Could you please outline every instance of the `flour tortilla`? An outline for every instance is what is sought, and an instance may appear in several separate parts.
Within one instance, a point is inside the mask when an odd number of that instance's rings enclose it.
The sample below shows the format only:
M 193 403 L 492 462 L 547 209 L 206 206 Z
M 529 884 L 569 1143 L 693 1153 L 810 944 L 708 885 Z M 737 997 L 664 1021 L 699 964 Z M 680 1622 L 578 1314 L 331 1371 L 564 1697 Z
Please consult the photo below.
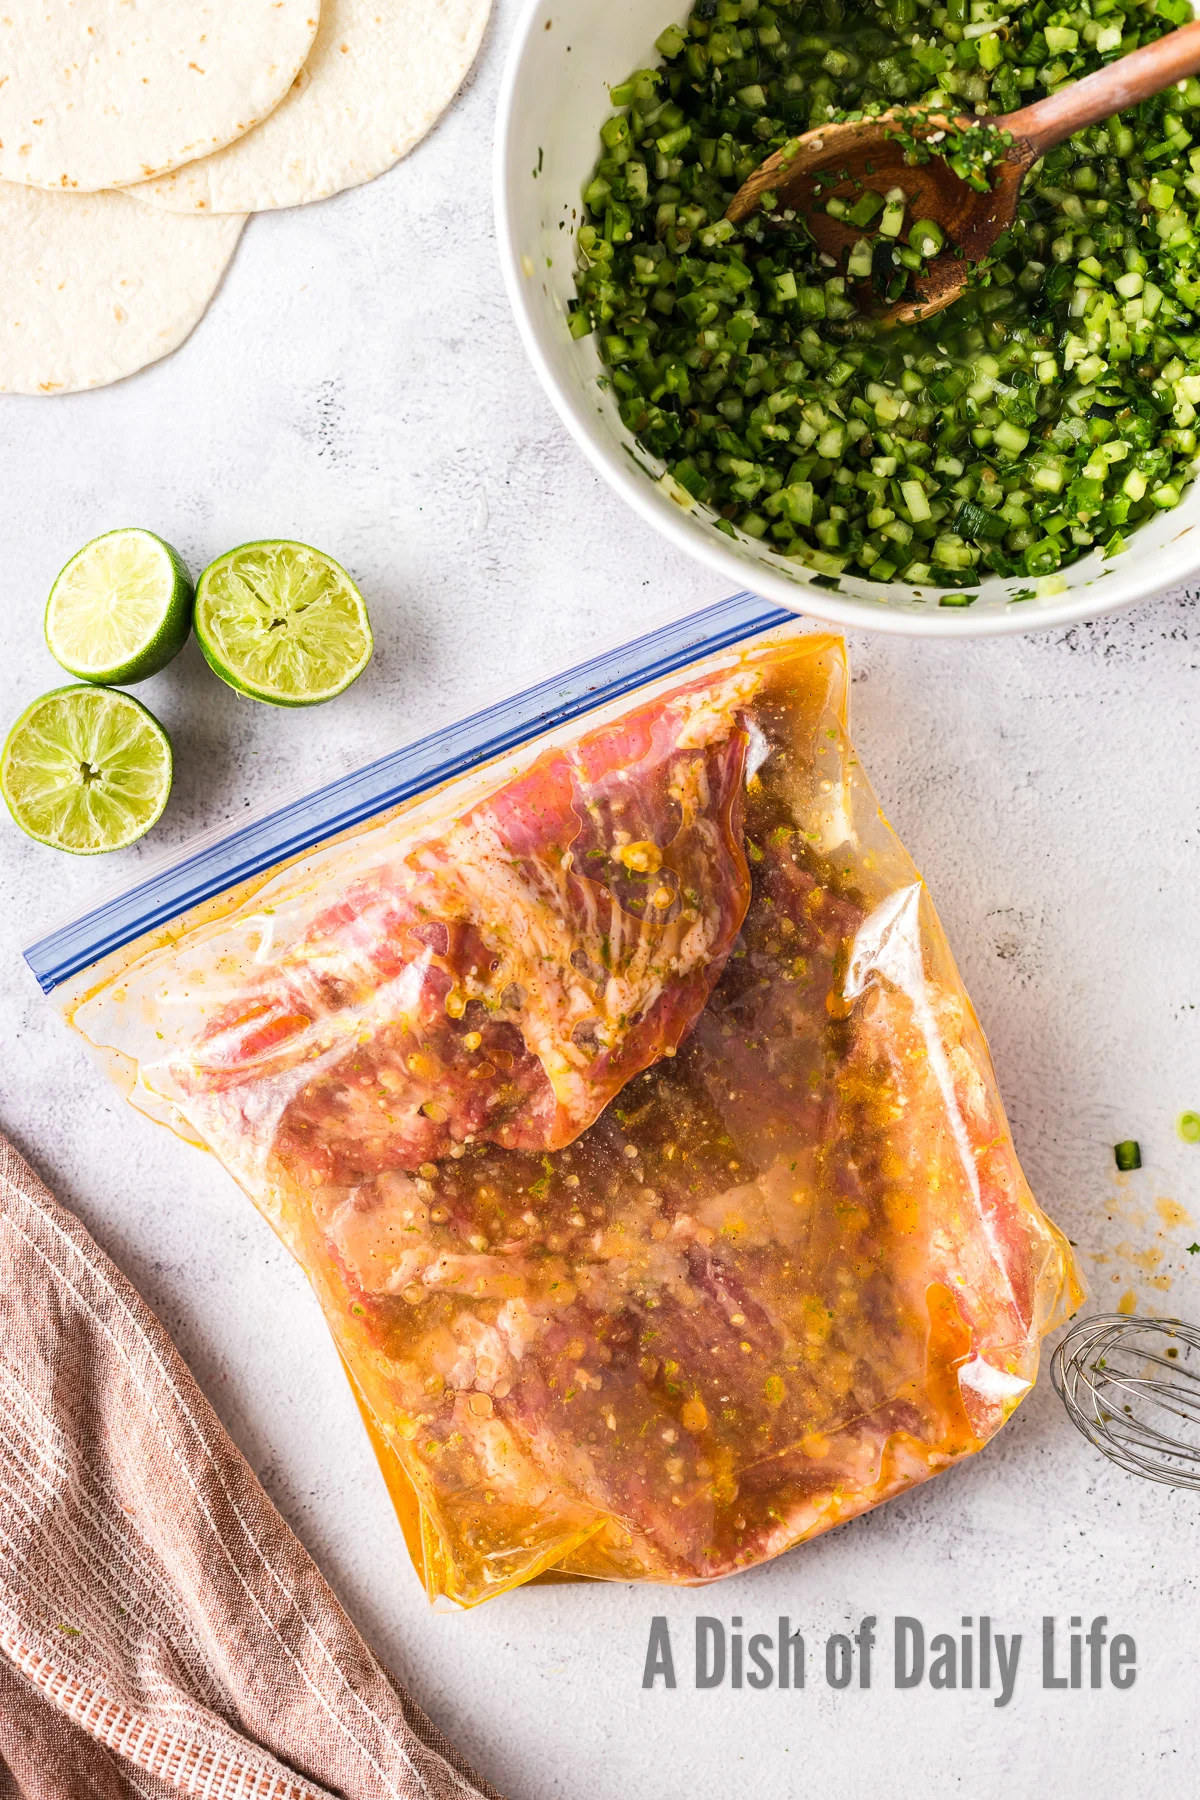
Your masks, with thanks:
M 198 323 L 219 283 L 244 225 L 244 215 L 214 218 L 171 215 L 119 193 L 89 195 L 57 194 L 0 182 L 0 392 L 49 395 L 102 386 L 128 375 L 174 350 Z
M 91 191 L 133 184 L 224 147 L 262 121 L 288 93 L 311 48 L 319 18 L 318 0 L 104 0 L 4 0 L 0 7 L 0 179 L 37 186 Z
M 264 123 L 234 145 L 138 190 L 140 197 L 173 210 L 220 213 L 279 208 L 315 201 L 376 177 L 413 149 L 447 107 L 474 61 L 490 12 L 490 0 L 323 0 L 321 23 L 306 68 L 290 94 Z

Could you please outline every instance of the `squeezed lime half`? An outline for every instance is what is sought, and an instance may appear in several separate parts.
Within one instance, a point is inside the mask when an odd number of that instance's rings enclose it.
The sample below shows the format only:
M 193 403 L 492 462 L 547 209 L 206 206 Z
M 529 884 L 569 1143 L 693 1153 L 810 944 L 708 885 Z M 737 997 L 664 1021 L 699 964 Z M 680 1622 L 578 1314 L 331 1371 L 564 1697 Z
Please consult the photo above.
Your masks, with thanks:
M 239 693 L 278 706 L 305 706 L 328 701 L 346 690 L 366 668 L 374 649 L 366 602 L 344 569 L 324 553 L 301 543 L 282 540 L 248 543 L 217 558 L 201 575 L 196 593 L 195 630 L 204 655 L 216 673 Z
M 193 584 L 176 550 L 155 535 L 138 527 L 111 531 L 89 542 L 70 559 L 53 584 L 45 616 L 45 636 L 49 651 L 66 671 L 80 680 L 102 685 L 137 684 L 163 669 L 182 648 L 191 627 Z
M 138 700 L 119 691 L 87 685 L 55 689 L 32 703 L 15 722 L 0 752 L 0 789 L 17 825 L 36 841 L 77 854 L 96 854 L 126 847 L 147 832 L 161 816 L 170 792 L 173 772 L 172 748 L 166 730 Z

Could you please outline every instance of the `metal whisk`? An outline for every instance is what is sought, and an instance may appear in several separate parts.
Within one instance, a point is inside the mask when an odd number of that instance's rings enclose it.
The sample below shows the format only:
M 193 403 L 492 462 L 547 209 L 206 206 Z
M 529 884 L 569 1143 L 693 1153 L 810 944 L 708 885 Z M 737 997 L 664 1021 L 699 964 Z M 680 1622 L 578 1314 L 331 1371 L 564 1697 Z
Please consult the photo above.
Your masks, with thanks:
M 1082 1319 L 1071 1328 L 1055 1350 L 1052 1362 L 1052 1380 L 1074 1424 L 1108 1459 L 1127 1471 L 1164 1484 L 1200 1490 L 1200 1329 L 1177 1320 L 1105 1314 Z

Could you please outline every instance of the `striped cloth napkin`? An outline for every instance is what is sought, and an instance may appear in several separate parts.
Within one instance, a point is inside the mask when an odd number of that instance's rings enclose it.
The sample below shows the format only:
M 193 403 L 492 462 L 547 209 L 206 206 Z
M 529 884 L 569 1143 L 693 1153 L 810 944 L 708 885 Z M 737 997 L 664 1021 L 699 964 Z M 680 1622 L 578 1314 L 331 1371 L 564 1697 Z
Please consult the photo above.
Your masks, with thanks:
M 499 1800 L 378 1663 L 226 1434 L 162 1327 L 76 1220 L 60 1208 L 13 1148 L 0 1136 L 0 1794 L 31 1800 L 161 1800 L 178 1793 L 219 1800 L 475 1800 Z

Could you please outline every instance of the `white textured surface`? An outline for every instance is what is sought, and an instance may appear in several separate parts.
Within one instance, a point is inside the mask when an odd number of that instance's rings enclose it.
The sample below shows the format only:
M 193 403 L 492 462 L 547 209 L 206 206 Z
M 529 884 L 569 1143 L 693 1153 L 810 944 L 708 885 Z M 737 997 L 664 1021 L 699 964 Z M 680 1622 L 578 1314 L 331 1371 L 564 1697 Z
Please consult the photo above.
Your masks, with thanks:
M 155 1305 L 271 1492 L 385 1659 L 513 1800 L 769 1800 L 821 1792 L 911 1800 L 1051 1793 L 1081 1800 L 1187 1794 L 1194 1772 L 1200 1502 L 1117 1475 L 1072 1434 L 1045 1382 L 991 1449 L 953 1474 L 769 1568 L 702 1594 L 589 1586 L 527 1590 L 467 1617 L 432 1615 L 418 1589 L 337 1363 L 303 1279 L 220 1170 L 123 1108 L 33 987 L 18 947 L 118 869 L 57 858 L 0 824 L 0 1121 Z M 0 401 L 4 542 L 0 566 L 0 717 L 60 679 L 40 638 L 43 601 L 60 563 L 91 534 L 140 522 L 172 539 L 195 566 L 238 541 L 271 534 L 305 536 L 345 561 L 371 601 L 379 654 L 354 693 L 326 710 L 284 715 L 238 700 L 212 679 L 194 648 L 140 692 L 176 735 L 178 790 L 151 850 L 268 797 L 277 785 L 322 775 L 665 614 L 717 597 L 712 581 L 624 511 L 566 440 L 523 362 L 496 279 L 484 161 L 499 61 L 515 7 L 501 0 L 473 84 L 429 141 L 384 180 L 319 207 L 252 220 L 210 314 L 178 355 L 118 388 L 68 399 Z M 1027 1172 L 1047 1207 L 1085 1250 L 1165 1249 L 1174 1287 L 1156 1292 L 1125 1255 L 1092 1269 L 1095 1289 L 1200 1318 L 1200 1260 L 1183 1253 L 1197 1232 L 1162 1227 L 1153 1197 L 1172 1196 L 1200 1220 L 1200 1153 L 1174 1138 L 1175 1114 L 1200 1102 L 1200 821 L 1200 617 L 1194 596 L 1171 595 L 1094 629 L 964 646 L 854 640 L 856 740 L 891 817 L 927 875 L 991 1040 Z M 916 1613 L 934 1631 L 984 1611 L 1027 1637 L 1015 1700 L 1001 1712 L 981 1693 L 894 1692 L 883 1654 L 871 1693 L 828 1691 L 818 1666 L 806 1693 L 692 1692 L 684 1629 L 697 1612 L 767 1630 L 786 1611 L 814 1645 L 864 1614 Z M 1138 1640 L 1140 1677 L 1130 1694 L 1041 1692 L 1035 1642 L 1042 1612 L 1103 1614 Z M 648 1621 L 669 1615 L 684 1653 L 677 1693 L 640 1691 Z M 1153 1168 L 1121 1192 L 1112 1177 L 1111 1143 L 1137 1135 Z

